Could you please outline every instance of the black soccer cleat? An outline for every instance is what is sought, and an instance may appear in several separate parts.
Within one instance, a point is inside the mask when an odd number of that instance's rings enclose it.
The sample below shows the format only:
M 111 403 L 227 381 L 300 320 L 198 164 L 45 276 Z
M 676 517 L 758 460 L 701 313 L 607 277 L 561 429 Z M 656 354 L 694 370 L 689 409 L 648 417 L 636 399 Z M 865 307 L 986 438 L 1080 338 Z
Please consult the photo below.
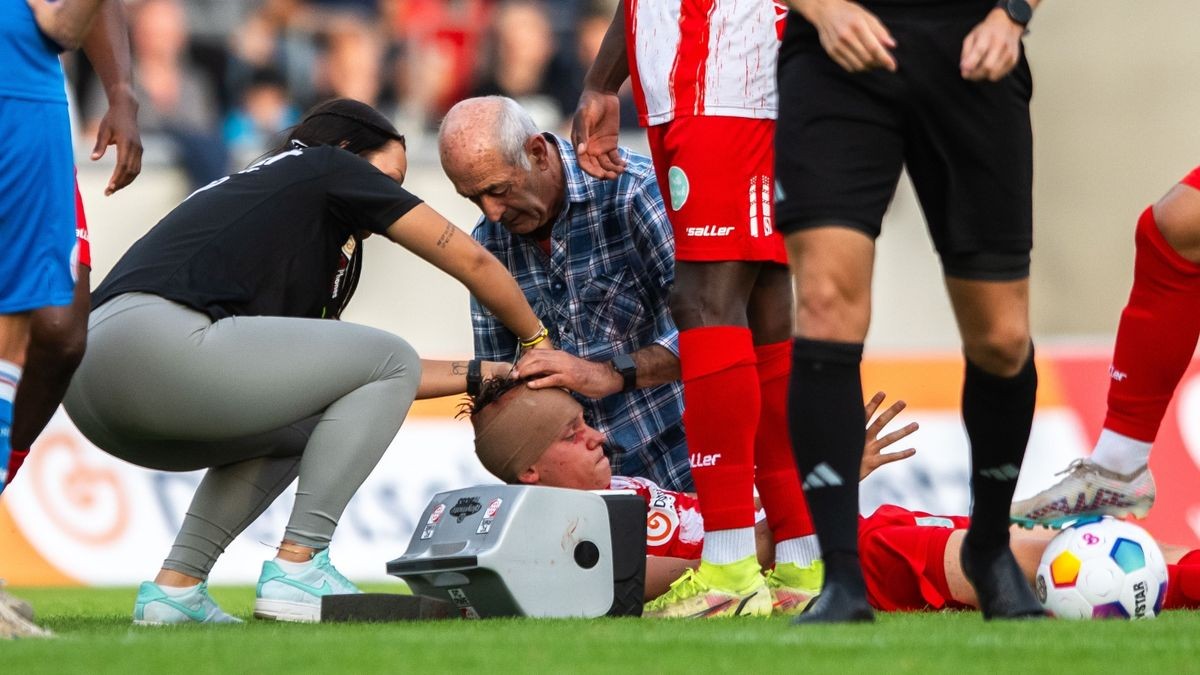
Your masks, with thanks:
M 975 589 L 980 609 L 985 620 L 998 619 L 1031 619 L 1044 618 L 1046 614 L 1007 544 L 988 548 L 976 548 L 966 540 L 963 545 L 960 558 L 964 574 Z
M 874 612 L 861 591 L 855 592 L 845 585 L 827 580 L 821 592 L 803 613 L 793 619 L 791 623 L 795 625 L 829 624 L 836 623 L 861 623 L 874 621 Z

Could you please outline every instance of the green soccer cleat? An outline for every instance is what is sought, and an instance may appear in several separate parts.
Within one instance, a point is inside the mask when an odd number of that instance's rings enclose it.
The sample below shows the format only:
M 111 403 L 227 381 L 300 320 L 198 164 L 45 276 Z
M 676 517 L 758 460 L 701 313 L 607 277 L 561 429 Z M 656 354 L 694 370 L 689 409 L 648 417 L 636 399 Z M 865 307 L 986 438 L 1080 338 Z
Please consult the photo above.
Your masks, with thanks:
M 816 560 L 810 566 L 802 567 L 794 563 L 781 563 L 765 573 L 766 583 L 771 595 L 774 615 L 793 615 L 802 613 L 820 592 L 824 578 L 824 563 L 820 560 Z
M 769 616 L 772 611 L 771 594 L 761 573 L 756 557 L 751 556 L 743 560 L 726 565 L 717 565 L 702 561 L 696 570 L 689 569 L 671 585 L 668 591 L 645 606 L 643 616 L 653 618 L 708 618 L 730 616 Z

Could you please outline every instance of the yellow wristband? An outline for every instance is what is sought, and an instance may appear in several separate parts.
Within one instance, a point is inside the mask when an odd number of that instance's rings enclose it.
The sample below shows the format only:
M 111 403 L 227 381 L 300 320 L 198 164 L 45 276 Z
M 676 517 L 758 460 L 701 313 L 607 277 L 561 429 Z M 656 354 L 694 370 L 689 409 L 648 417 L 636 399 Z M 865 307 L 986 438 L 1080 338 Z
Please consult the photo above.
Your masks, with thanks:
M 532 348 L 548 338 L 548 329 L 543 325 L 541 325 L 540 330 L 533 336 L 527 339 L 519 339 L 520 348 L 527 349 Z

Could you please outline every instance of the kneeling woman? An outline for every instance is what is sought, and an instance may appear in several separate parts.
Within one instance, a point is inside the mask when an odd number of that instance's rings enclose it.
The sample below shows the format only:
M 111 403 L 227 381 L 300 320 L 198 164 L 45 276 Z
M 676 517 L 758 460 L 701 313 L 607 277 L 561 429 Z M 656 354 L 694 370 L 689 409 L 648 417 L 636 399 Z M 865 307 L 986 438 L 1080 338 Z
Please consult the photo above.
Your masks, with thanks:
M 512 277 L 492 255 L 401 186 L 407 167 L 404 140 L 385 117 L 363 103 L 342 99 L 320 104 L 291 132 L 286 145 L 257 165 L 196 191 L 130 248 L 94 293 L 86 355 L 64 402 L 77 427 L 96 445 L 119 458 L 154 470 L 182 471 L 208 468 L 156 581 L 141 585 L 133 616 L 139 623 L 236 622 L 209 598 L 204 582 L 220 553 L 298 476 L 297 498 L 276 559 L 265 562 L 257 589 L 256 617 L 316 621 L 322 594 L 358 592 L 330 563 L 326 551 L 343 509 L 393 440 L 417 392 L 421 374 L 420 360 L 406 341 L 387 332 L 335 320 L 349 302 L 362 266 L 362 238 L 378 232 L 459 280 L 511 330 L 535 343 L 545 332 Z

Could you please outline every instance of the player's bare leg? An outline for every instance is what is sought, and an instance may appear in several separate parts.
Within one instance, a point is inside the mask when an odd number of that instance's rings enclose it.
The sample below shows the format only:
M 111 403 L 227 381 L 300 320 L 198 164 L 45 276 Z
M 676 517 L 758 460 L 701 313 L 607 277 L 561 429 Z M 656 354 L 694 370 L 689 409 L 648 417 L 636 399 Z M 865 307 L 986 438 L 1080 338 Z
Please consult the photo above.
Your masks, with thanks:
M 963 571 L 974 587 L 985 619 L 1041 617 L 1045 615 L 1009 547 L 1009 511 L 1033 420 L 1037 383 L 1028 318 L 1029 279 L 1006 281 L 967 280 L 947 277 L 946 283 L 963 341 L 966 364 L 962 412 L 971 448 L 972 521 L 961 551 Z
M 696 571 L 688 570 L 662 597 L 647 606 L 646 615 L 665 617 L 700 617 L 771 613 L 771 600 L 756 557 L 754 522 L 754 443 L 761 403 L 752 337 L 747 320 L 747 305 L 761 266 L 754 262 L 677 262 L 675 283 L 671 299 L 672 316 L 680 332 L 680 354 L 685 403 L 684 419 L 696 488 L 705 517 L 705 536 L 701 563 Z
M 79 265 L 73 301 L 70 306 L 54 306 L 39 308 L 31 313 L 29 345 L 27 349 L 25 371 L 14 402 L 11 440 L 13 451 L 9 467 L 9 481 L 15 478 L 32 445 L 54 414 L 62 400 L 74 372 L 83 358 L 86 345 L 88 315 L 90 308 L 90 269 L 83 265 Z
M 791 271 L 797 285 L 792 374 L 789 397 L 789 419 L 795 458 L 819 541 L 825 568 L 825 582 L 820 596 L 795 622 L 799 624 L 868 621 L 873 620 L 858 555 L 858 474 L 862 457 L 865 422 L 860 368 L 863 342 L 870 321 L 870 292 L 875 241 L 857 230 L 832 225 L 793 232 L 786 237 Z

